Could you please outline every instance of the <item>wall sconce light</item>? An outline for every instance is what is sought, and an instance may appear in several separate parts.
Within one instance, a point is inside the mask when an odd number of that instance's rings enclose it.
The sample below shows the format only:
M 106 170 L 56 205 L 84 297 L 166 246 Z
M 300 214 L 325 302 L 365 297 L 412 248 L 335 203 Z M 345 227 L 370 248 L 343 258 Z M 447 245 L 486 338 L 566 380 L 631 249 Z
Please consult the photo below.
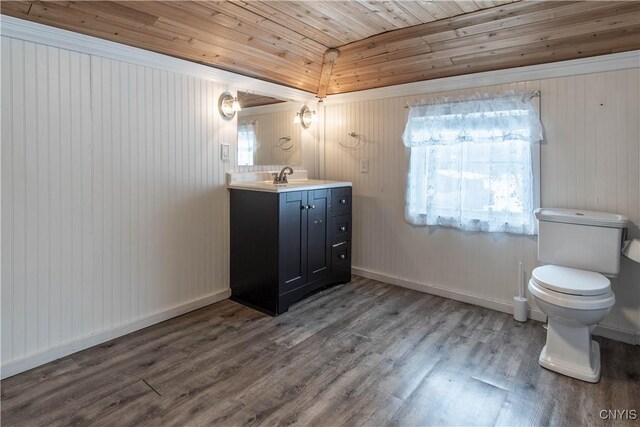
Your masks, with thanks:
M 316 112 L 311 110 L 305 105 L 302 108 L 300 112 L 298 112 L 294 118 L 294 124 L 300 124 L 306 129 L 310 127 L 311 123 L 315 122 L 317 117 Z
M 224 119 L 229 120 L 233 119 L 237 111 L 241 111 L 241 107 L 237 97 L 233 97 L 229 92 L 225 92 L 220 95 L 218 104 L 218 108 L 221 115 Z

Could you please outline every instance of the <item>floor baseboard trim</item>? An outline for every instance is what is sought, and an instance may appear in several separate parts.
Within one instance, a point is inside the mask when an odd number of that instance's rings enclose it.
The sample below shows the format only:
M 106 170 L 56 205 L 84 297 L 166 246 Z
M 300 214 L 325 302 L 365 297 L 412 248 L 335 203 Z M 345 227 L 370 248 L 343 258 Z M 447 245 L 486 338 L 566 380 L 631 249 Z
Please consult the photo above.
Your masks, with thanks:
M 447 298 L 462 302 L 471 304 L 510 314 L 513 314 L 513 305 L 509 303 L 445 288 L 438 286 L 416 282 L 396 276 L 359 267 L 352 267 L 352 274 L 394 285 Z M 593 334 L 614 340 L 636 345 L 640 345 L 640 334 L 634 333 L 603 325 L 598 325 L 594 331 Z M 539 310 L 529 308 L 528 313 L 529 318 L 537 321 L 546 322 L 546 316 Z
M 77 352 L 156 324 L 226 299 L 230 297 L 230 290 L 224 290 L 181 304 L 151 315 L 144 318 L 87 336 L 78 338 L 36 354 L 30 355 L 22 359 L 11 361 L 1 366 L 0 378 L 4 379 Z
M 604 325 L 597 325 L 592 334 L 595 335 L 604 337 L 609 339 L 626 343 L 634 345 L 640 345 L 640 333 L 634 333 L 616 328 Z
M 513 314 L 513 308 L 512 304 L 480 296 L 449 289 L 433 285 L 415 282 L 399 277 L 358 267 L 352 267 L 352 273 L 364 277 L 384 282 L 390 284 L 455 300 L 491 309 L 509 314 Z M 528 318 L 543 322 L 547 319 L 540 310 L 528 309 Z

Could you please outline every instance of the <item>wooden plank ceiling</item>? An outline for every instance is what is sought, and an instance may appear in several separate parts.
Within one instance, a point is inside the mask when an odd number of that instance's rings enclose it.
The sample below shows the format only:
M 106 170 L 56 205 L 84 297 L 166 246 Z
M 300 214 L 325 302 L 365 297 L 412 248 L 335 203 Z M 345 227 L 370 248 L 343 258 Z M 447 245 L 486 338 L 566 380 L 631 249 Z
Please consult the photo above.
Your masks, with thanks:
M 503 0 L 465 1 L 364 1 L 39 1 L 1 1 L 0 6 L 2 14 L 9 15 L 162 53 L 315 93 L 321 96 L 443 77 L 640 49 L 640 2 L 590 1 L 523 1 Z M 338 48 L 338 58 L 332 59 L 336 52 L 324 57 L 330 48 Z

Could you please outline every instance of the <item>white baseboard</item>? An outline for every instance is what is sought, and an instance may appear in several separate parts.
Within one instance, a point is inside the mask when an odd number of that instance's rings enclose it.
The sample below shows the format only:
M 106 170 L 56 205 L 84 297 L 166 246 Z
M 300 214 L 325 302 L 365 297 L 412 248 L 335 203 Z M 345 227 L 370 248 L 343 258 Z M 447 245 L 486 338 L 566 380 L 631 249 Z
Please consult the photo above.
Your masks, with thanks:
M 433 285 L 415 282 L 396 276 L 359 267 L 352 267 L 352 274 L 394 285 L 451 299 L 491 309 L 509 314 L 513 314 L 513 306 L 510 302 L 506 302 L 466 293 Z M 628 331 L 618 329 L 602 325 L 598 325 L 593 332 L 593 334 L 614 340 L 636 345 L 640 345 L 640 334 Z M 529 318 L 537 321 L 546 322 L 546 316 L 539 310 L 529 308 L 528 313 Z
M 150 326 L 217 302 L 226 299 L 230 296 L 230 290 L 225 290 L 208 295 L 148 316 L 95 334 L 74 339 L 39 353 L 34 354 L 21 359 L 8 362 L 0 367 L 0 377 L 4 379 L 17 374 L 77 352 L 113 339 Z
M 595 335 L 604 337 L 613 340 L 623 342 L 634 345 L 640 345 L 640 333 L 635 333 L 628 331 L 604 325 L 597 325 L 592 333 Z

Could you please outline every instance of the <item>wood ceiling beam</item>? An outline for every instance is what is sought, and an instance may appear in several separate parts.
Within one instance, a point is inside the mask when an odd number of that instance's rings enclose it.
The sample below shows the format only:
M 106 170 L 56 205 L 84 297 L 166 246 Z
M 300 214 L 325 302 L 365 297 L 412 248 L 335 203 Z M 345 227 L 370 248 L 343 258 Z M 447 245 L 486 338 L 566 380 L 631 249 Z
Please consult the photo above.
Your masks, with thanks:
M 321 72 L 319 84 L 317 94 L 316 96 L 321 99 L 326 98 L 327 91 L 330 81 L 333 66 L 334 62 L 339 55 L 339 50 L 335 49 L 328 49 L 324 55 L 322 72 Z

